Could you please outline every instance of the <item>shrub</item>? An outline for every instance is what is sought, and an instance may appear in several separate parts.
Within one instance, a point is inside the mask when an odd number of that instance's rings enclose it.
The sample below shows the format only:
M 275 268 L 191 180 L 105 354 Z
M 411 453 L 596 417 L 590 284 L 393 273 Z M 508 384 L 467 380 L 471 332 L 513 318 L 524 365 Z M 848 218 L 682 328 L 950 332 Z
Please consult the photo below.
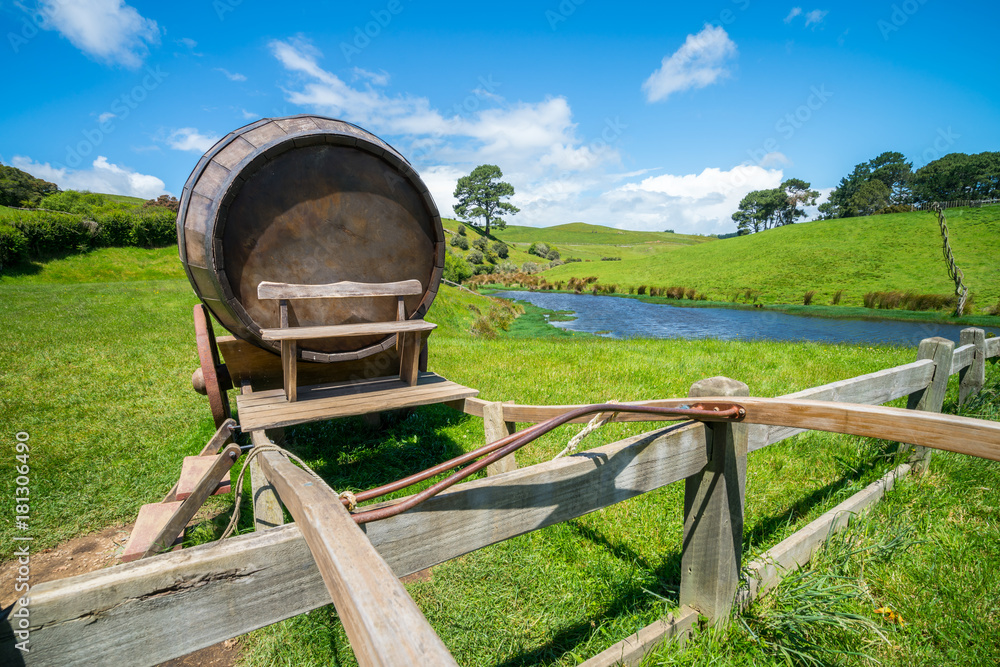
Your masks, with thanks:
M 483 263 L 483 253 L 477 250 L 473 250 L 466 255 L 466 260 L 470 263 L 474 265 L 478 265 Z
M 546 257 L 550 249 L 546 243 L 542 242 L 534 242 L 529 246 L 528 253 L 544 258 Z
M 138 214 L 133 228 L 132 241 L 134 245 L 148 248 L 168 246 L 177 243 L 176 214 L 167 208 L 157 207 L 151 207 Z
M 836 292 L 832 300 L 832 305 L 837 305 L 840 303 L 844 290 L 842 289 Z
M 0 226 L 0 268 L 16 261 L 24 252 L 28 245 L 27 240 L 23 233 L 13 227 L 7 226 Z
M 450 242 L 451 246 L 457 247 L 463 250 L 469 250 L 469 242 L 465 236 L 453 236 Z
M 26 251 L 34 256 L 40 256 L 63 253 L 75 252 L 90 241 L 90 231 L 79 216 L 69 214 L 38 211 L 20 218 L 14 222 L 14 227 L 24 235 L 27 244 Z
M 489 242 L 487 238 L 482 236 L 475 239 L 472 244 L 474 247 L 484 253 L 487 251 L 488 246 Z
M 810 290 L 805 293 L 803 299 L 803 305 L 811 305 L 813 298 L 815 294 L 815 290 Z
M 565 264 L 566 263 L 561 260 L 557 259 L 550 262 L 549 261 L 548 267 L 551 268 Z
M 443 274 L 443 278 L 455 283 L 461 283 L 473 275 L 473 269 L 465 260 L 453 254 L 449 253 L 445 255 L 445 265 Z
M 690 288 L 685 291 L 685 295 L 688 300 L 695 300 L 696 296 L 696 289 L 692 288 Z
M 545 258 L 551 261 L 560 260 L 560 254 L 556 248 L 552 248 L 545 254 Z
M 179 202 L 176 198 L 166 194 L 162 194 L 156 199 L 147 200 L 143 205 L 144 208 L 156 207 L 160 207 L 168 209 L 176 214 L 179 210 Z
M 576 262 L 580 262 L 583 260 L 579 258 L 568 258 L 564 261 L 568 263 Z
M 640 285 L 637 289 L 637 294 L 640 295 L 645 295 L 647 287 L 646 285 Z
M 537 263 L 528 261 L 522 264 L 522 272 L 528 274 L 532 274 L 540 272 L 540 267 Z
M 602 256 L 601 261 L 620 261 L 622 257 L 603 257 Z
M 494 253 L 501 259 L 507 259 L 509 255 L 509 250 L 508 246 L 504 243 L 500 241 L 495 241 L 491 247 Z
M 124 211 L 114 211 L 98 216 L 98 225 L 97 241 L 98 245 L 106 247 L 123 247 L 129 245 L 132 241 L 132 234 L 135 218 L 136 217 Z
M 514 262 L 508 261 L 501 261 L 496 267 L 498 272 L 503 274 L 507 274 L 516 273 L 518 270 L 518 266 Z
M 957 307 L 957 297 L 953 295 L 927 294 L 919 294 L 912 292 L 889 291 L 887 292 L 870 292 L 864 295 L 863 302 L 866 308 L 891 309 L 900 309 L 918 311 L 949 309 Z M 971 305 L 971 299 L 967 301 L 967 305 Z
M 465 224 L 460 223 L 458 229 L 458 235 L 462 236 L 466 236 L 467 232 Z

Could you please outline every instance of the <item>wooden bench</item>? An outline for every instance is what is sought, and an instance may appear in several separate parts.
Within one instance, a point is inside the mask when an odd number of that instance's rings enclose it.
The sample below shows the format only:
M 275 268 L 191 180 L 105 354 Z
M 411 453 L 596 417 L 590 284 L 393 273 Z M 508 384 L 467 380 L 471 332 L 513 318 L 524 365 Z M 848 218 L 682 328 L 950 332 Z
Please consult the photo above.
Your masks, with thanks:
M 436 325 L 420 319 L 406 320 L 404 296 L 423 294 L 423 287 L 417 279 L 390 283 L 360 283 L 344 281 L 330 284 L 310 285 L 261 282 L 258 286 L 258 299 L 277 300 L 279 307 L 280 327 L 261 329 L 261 339 L 280 342 L 285 397 L 289 403 L 297 401 L 297 347 L 300 340 L 371 335 L 396 334 L 396 344 L 400 359 L 400 379 L 409 386 L 416 386 L 419 377 L 420 333 L 434 329 Z M 374 297 L 395 297 L 397 301 L 397 315 L 395 321 L 296 327 L 289 326 L 289 301 L 301 299 L 336 298 L 369 298 Z

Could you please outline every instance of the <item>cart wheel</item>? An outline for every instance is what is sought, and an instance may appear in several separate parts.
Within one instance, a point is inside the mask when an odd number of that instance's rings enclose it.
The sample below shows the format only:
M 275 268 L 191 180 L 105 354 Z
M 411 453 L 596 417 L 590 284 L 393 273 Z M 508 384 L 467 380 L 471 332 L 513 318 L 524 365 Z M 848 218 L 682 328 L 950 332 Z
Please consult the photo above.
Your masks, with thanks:
M 197 304 L 193 310 L 196 337 L 200 366 L 193 376 L 193 381 L 196 390 L 207 395 L 214 420 L 217 428 L 232 415 L 227 392 L 233 386 L 226 366 L 221 363 L 210 315 L 204 304 Z M 199 381 L 199 370 L 201 376 Z

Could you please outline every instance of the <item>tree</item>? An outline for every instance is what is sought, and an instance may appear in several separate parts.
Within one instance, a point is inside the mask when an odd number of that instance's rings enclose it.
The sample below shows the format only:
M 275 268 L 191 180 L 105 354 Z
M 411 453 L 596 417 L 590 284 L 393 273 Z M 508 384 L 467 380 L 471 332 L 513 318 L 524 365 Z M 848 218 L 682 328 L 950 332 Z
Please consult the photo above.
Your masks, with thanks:
M 783 191 L 779 188 L 763 190 L 751 191 L 741 200 L 738 210 L 731 216 L 738 227 L 738 233 L 742 235 L 766 230 L 777 224 L 780 209 L 787 205 L 787 199 Z
M 57 192 L 58 188 L 55 184 L 36 178 L 30 174 L 14 167 L 0 164 L 0 205 L 5 206 L 19 207 L 24 206 L 36 208 L 42 197 Z
M 890 194 L 889 188 L 881 180 L 873 179 L 863 183 L 854 194 L 850 202 L 852 207 L 857 211 L 859 215 L 872 215 L 889 204 Z
M 818 191 L 810 189 L 811 184 L 800 179 L 787 179 L 779 188 L 786 198 L 786 205 L 778 209 L 778 224 L 782 225 L 793 224 L 797 218 L 803 217 L 807 214 L 799 206 L 814 206 L 819 195 Z
M 458 181 L 454 194 L 459 203 L 454 207 L 455 214 L 477 226 L 480 226 L 473 220 L 481 217 L 484 233 L 489 236 L 491 224 L 500 230 L 506 228 L 506 221 L 499 216 L 504 213 L 515 214 L 519 212 L 518 208 L 502 199 L 515 195 L 513 185 L 499 180 L 503 175 L 499 167 L 492 165 L 480 165 L 473 170 L 470 175 L 461 177 Z
M 870 173 L 869 180 L 874 179 L 878 180 L 885 184 L 889 193 L 889 204 L 908 204 L 912 202 L 912 187 L 914 175 L 912 171 L 912 163 L 906 161 L 905 156 L 898 152 L 885 152 L 868 162 Z
M 985 152 L 977 154 L 952 153 L 929 163 L 916 172 L 913 188 L 915 198 L 921 201 L 949 201 L 959 199 L 983 199 L 1000 197 L 1000 152 Z
M 895 151 L 887 151 L 868 161 L 857 164 L 849 175 L 841 179 L 840 184 L 831 193 L 828 202 L 821 206 L 820 210 L 825 218 L 843 218 L 869 214 L 860 211 L 856 205 L 857 201 L 871 201 L 881 190 L 874 186 L 867 187 L 859 198 L 858 193 L 867 182 L 878 181 L 884 185 L 887 193 L 886 204 L 907 204 L 912 202 L 913 196 L 914 175 L 912 171 L 912 163 L 907 162 L 903 154 Z

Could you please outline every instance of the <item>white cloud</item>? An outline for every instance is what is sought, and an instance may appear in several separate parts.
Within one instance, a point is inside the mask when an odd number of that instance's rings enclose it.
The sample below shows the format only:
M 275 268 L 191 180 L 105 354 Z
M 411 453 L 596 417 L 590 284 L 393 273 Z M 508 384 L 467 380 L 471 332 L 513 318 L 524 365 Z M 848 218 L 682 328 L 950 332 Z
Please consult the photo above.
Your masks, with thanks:
M 219 140 L 219 136 L 207 136 L 202 134 L 195 128 L 186 127 L 178 129 L 171 132 L 167 138 L 166 143 L 172 148 L 176 150 L 192 151 L 200 153 L 204 153 Z
M 196 41 L 190 38 L 185 37 L 177 40 L 177 42 L 188 48 L 193 50 L 197 45 Z
M 117 115 L 109 111 L 102 113 L 98 116 L 98 124 L 102 124 L 112 119 L 117 117 Z
M 763 167 L 782 166 L 788 166 L 792 164 L 790 159 L 780 151 L 774 151 L 767 153 L 759 160 L 758 164 Z
M 321 54 L 310 44 L 301 40 L 271 42 L 272 52 L 285 68 L 303 77 L 299 86 L 286 91 L 289 102 L 356 123 L 378 134 L 402 135 L 410 139 L 415 152 L 410 157 L 420 162 L 475 165 L 487 162 L 501 164 L 504 171 L 512 174 L 536 174 L 553 169 L 575 171 L 591 169 L 604 162 L 618 162 L 618 154 L 603 141 L 586 145 L 578 138 L 569 103 L 563 97 L 552 97 L 533 103 L 500 104 L 498 100 L 474 93 L 468 96 L 474 104 L 455 107 L 453 115 L 434 109 L 427 98 L 405 94 L 393 96 L 374 86 L 375 82 L 388 82 L 388 75 L 355 70 L 354 74 L 367 80 L 358 88 L 350 85 L 318 64 Z
M 60 188 L 132 196 L 150 199 L 166 192 L 164 181 L 155 176 L 142 174 L 109 162 L 105 156 L 98 156 L 92 164 L 92 169 L 86 170 L 80 169 L 76 170 L 52 167 L 49 163 L 34 163 L 30 158 L 23 156 L 15 156 L 12 161 L 14 166 L 44 180 L 56 183 Z
M 689 34 L 683 45 L 672 54 L 663 58 L 661 65 L 643 84 L 642 88 L 645 92 L 649 103 L 663 100 L 673 93 L 693 88 L 704 88 L 728 74 L 723 64 L 738 51 L 736 45 L 721 26 L 716 27 L 706 24 L 702 31 L 693 35 Z
M 815 9 L 805 14 L 805 25 L 808 26 L 814 24 L 820 24 L 828 13 L 828 10 L 823 10 Z
M 246 81 L 247 77 L 240 73 L 236 73 L 230 72 L 224 68 L 215 68 L 215 70 L 220 72 L 230 80 L 239 82 Z
M 383 69 L 377 73 L 366 70 L 359 67 L 353 68 L 354 79 L 368 79 L 373 85 L 380 86 L 384 86 L 389 83 L 390 75 Z
M 160 31 L 155 21 L 145 18 L 134 8 L 119 0 L 42 0 L 40 10 L 45 19 L 44 28 L 58 31 L 80 50 L 101 62 L 133 68 L 140 66 L 148 51 L 148 46 L 159 42 Z
M 260 118 L 260 115 L 251 111 L 245 109 L 241 109 L 241 113 L 244 119 L 249 120 L 255 120 Z
M 791 22 L 794 18 L 802 14 L 803 11 L 801 7 L 795 7 L 791 9 L 791 10 L 784 20 L 786 24 Z

